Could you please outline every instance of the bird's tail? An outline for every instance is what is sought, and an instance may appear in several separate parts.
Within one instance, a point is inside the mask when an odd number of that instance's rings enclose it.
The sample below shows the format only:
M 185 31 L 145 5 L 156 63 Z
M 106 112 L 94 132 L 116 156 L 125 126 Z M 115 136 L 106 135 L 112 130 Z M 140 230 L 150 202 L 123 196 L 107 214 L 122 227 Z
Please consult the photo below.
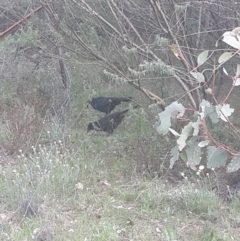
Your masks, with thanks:
M 130 102 L 132 99 L 132 97 L 127 97 L 129 98 L 121 98 L 121 101 L 124 102 Z

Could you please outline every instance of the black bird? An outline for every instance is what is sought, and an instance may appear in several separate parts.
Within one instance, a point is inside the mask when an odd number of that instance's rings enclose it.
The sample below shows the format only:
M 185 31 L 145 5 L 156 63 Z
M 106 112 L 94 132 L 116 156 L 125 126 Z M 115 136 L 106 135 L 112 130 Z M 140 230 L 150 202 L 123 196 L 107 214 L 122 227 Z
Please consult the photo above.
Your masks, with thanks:
M 92 98 L 92 100 L 87 102 L 90 103 L 93 108 L 101 112 L 104 112 L 107 116 L 107 114 L 111 113 L 111 111 L 118 105 L 122 103 L 120 102 L 127 102 L 131 101 L 132 98 L 131 97 L 127 98 L 111 97 L 100 97 L 96 98 Z
M 124 114 L 127 112 L 128 112 L 129 109 L 125 109 L 127 110 L 112 113 L 102 118 L 97 121 L 88 124 L 87 131 L 93 130 L 102 131 L 108 132 L 110 135 L 113 131 L 113 130 L 117 128 L 117 127 L 121 122 L 125 116 Z

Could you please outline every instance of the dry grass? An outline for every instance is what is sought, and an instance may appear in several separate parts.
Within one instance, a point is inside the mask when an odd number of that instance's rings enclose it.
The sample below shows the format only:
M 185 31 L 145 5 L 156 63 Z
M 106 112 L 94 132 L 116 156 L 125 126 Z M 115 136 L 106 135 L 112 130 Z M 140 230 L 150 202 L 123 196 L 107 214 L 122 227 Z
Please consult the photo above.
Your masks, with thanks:
M 168 159 L 161 138 L 152 127 L 159 109 L 154 107 L 146 112 L 142 109 L 132 110 L 113 135 L 107 136 L 103 133 L 85 134 L 86 124 L 99 118 L 100 114 L 90 108 L 86 110 L 86 102 L 90 97 L 100 95 L 133 96 L 133 106 L 138 103 L 147 108 L 150 103 L 139 91 L 134 96 L 131 88 L 115 83 L 115 90 L 108 84 L 99 82 L 99 68 L 78 65 L 71 73 L 73 80 L 71 94 L 71 112 L 68 118 L 71 125 L 62 137 L 58 126 L 53 123 L 46 128 L 42 117 L 50 110 L 54 103 L 62 103 L 62 85 L 57 86 L 59 71 L 54 62 L 48 68 L 45 64 L 41 75 L 32 76 L 31 63 L 16 60 L 16 66 L 22 64 L 17 71 L 6 66 L 2 73 L 12 76 L 16 72 L 18 76 L 15 88 L 4 75 L 2 79 L 2 84 L 0 109 L 2 113 L 0 135 L 1 144 L 0 171 L 0 241 L 64 241 L 68 240 L 75 241 L 128 241 L 132 240 L 153 241 L 226 241 L 239 240 L 240 226 L 239 202 L 237 199 L 229 203 L 222 200 L 213 192 L 208 190 L 208 186 L 201 180 L 192 184 L 189 180 L 195 180 L 196 174 L 191 179 L 191 172 L 187 171 L 188 180 L 179 181 L 180 174 L 187 166 L 176 165 L 174 172 L 168 170 Z M 156 89 L 156 82 L 152 82 L 151 87 Z M 9 157 L 3 160 L 2 153 Z M 56 82 L 53 90 L 50 84 Z M 123 108 L 121 104 L 116 110 Z M 18 156 L 10 155 L 18 152 Z M 57 140 L 60 135 L 62 141 Z M 40 145 L 34 143 L 48 143 Z M 148 79 L 145 84 L 149 84 Z
M 239 202 L 235 201 L 231 203 L 226 203 L 213 193 L 198 185 L 185 181 L 173 186 L 159 178 L 151 179 L 137 172 L 133 164 L 121 151 L 121 156 L 117 155 L 117 151 L 123 143 L 119 142 L 117 146 L 109 148 L 107 152 L 103 150 L 111 144 L 116 142 L 116 135 L 118 135 L 118 140 L 124 140 L 122 132 L 108 137 L 93 134 L 90 137 L 81 132 L 81 141 L 75 143 L 75 149 L 67 149 L 62 142 L 53 143 L 47 147 L 42 145 L 32 149 L 31 155 L 26 156 L 20 152 L 18 158 L 14 161 L 1 167 L 1 176 L 0 180 L 1 194 L 0 221 L 1 225 L 0 240 L 57 240 L 87 240 L 119 240 L 123 241 L 132 240 L 180 240 L 184 241 L 193 240 L 227 240 L 238 240 L 240 228 Z

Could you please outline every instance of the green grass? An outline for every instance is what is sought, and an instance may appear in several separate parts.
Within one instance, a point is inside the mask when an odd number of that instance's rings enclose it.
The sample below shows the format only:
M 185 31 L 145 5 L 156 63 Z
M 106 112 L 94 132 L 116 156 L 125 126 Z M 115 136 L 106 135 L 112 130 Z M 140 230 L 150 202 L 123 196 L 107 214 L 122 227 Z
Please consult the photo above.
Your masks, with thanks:
M 0 168 L 0 185 L 1 191 L 0 198 L 0 240 L 47 240 L 62 241 L 69 240 L 73 241 L 86 240 L 102 241 L 109 240 L 152 240 L 172 241 L 177 240 L 187 241 L 191 240 L 200 241 L 239 240 L 239 225 L 240 217 L 238 210 L 240 204 L 236 201 L 228 204 L 222 200 L 213 192 L 208 191 L 204 186 L 194 185 L 188 182 L 181 182 L 177 185 L 171 185 L 159 178 L 151 179 L 137 172 L 133 162 L 124 151 L 124 139 L 121 133 L 106 137 L 93 134 L 89 136 L 82 132 L 80 141 L 67 148 L 60 142 L 34 148 L 28 156 L 19 151 L 19 156 L 12 162 Z

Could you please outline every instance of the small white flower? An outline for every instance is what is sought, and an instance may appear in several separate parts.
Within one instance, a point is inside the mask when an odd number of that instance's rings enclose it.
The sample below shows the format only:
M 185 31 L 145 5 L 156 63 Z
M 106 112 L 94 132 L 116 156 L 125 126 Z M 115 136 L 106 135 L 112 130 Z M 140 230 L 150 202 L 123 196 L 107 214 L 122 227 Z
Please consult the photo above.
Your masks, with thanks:
M 82 183 L 79 182 L 75 184 L 75 187 L 80 190 L 83 190 L 84 187 Z

